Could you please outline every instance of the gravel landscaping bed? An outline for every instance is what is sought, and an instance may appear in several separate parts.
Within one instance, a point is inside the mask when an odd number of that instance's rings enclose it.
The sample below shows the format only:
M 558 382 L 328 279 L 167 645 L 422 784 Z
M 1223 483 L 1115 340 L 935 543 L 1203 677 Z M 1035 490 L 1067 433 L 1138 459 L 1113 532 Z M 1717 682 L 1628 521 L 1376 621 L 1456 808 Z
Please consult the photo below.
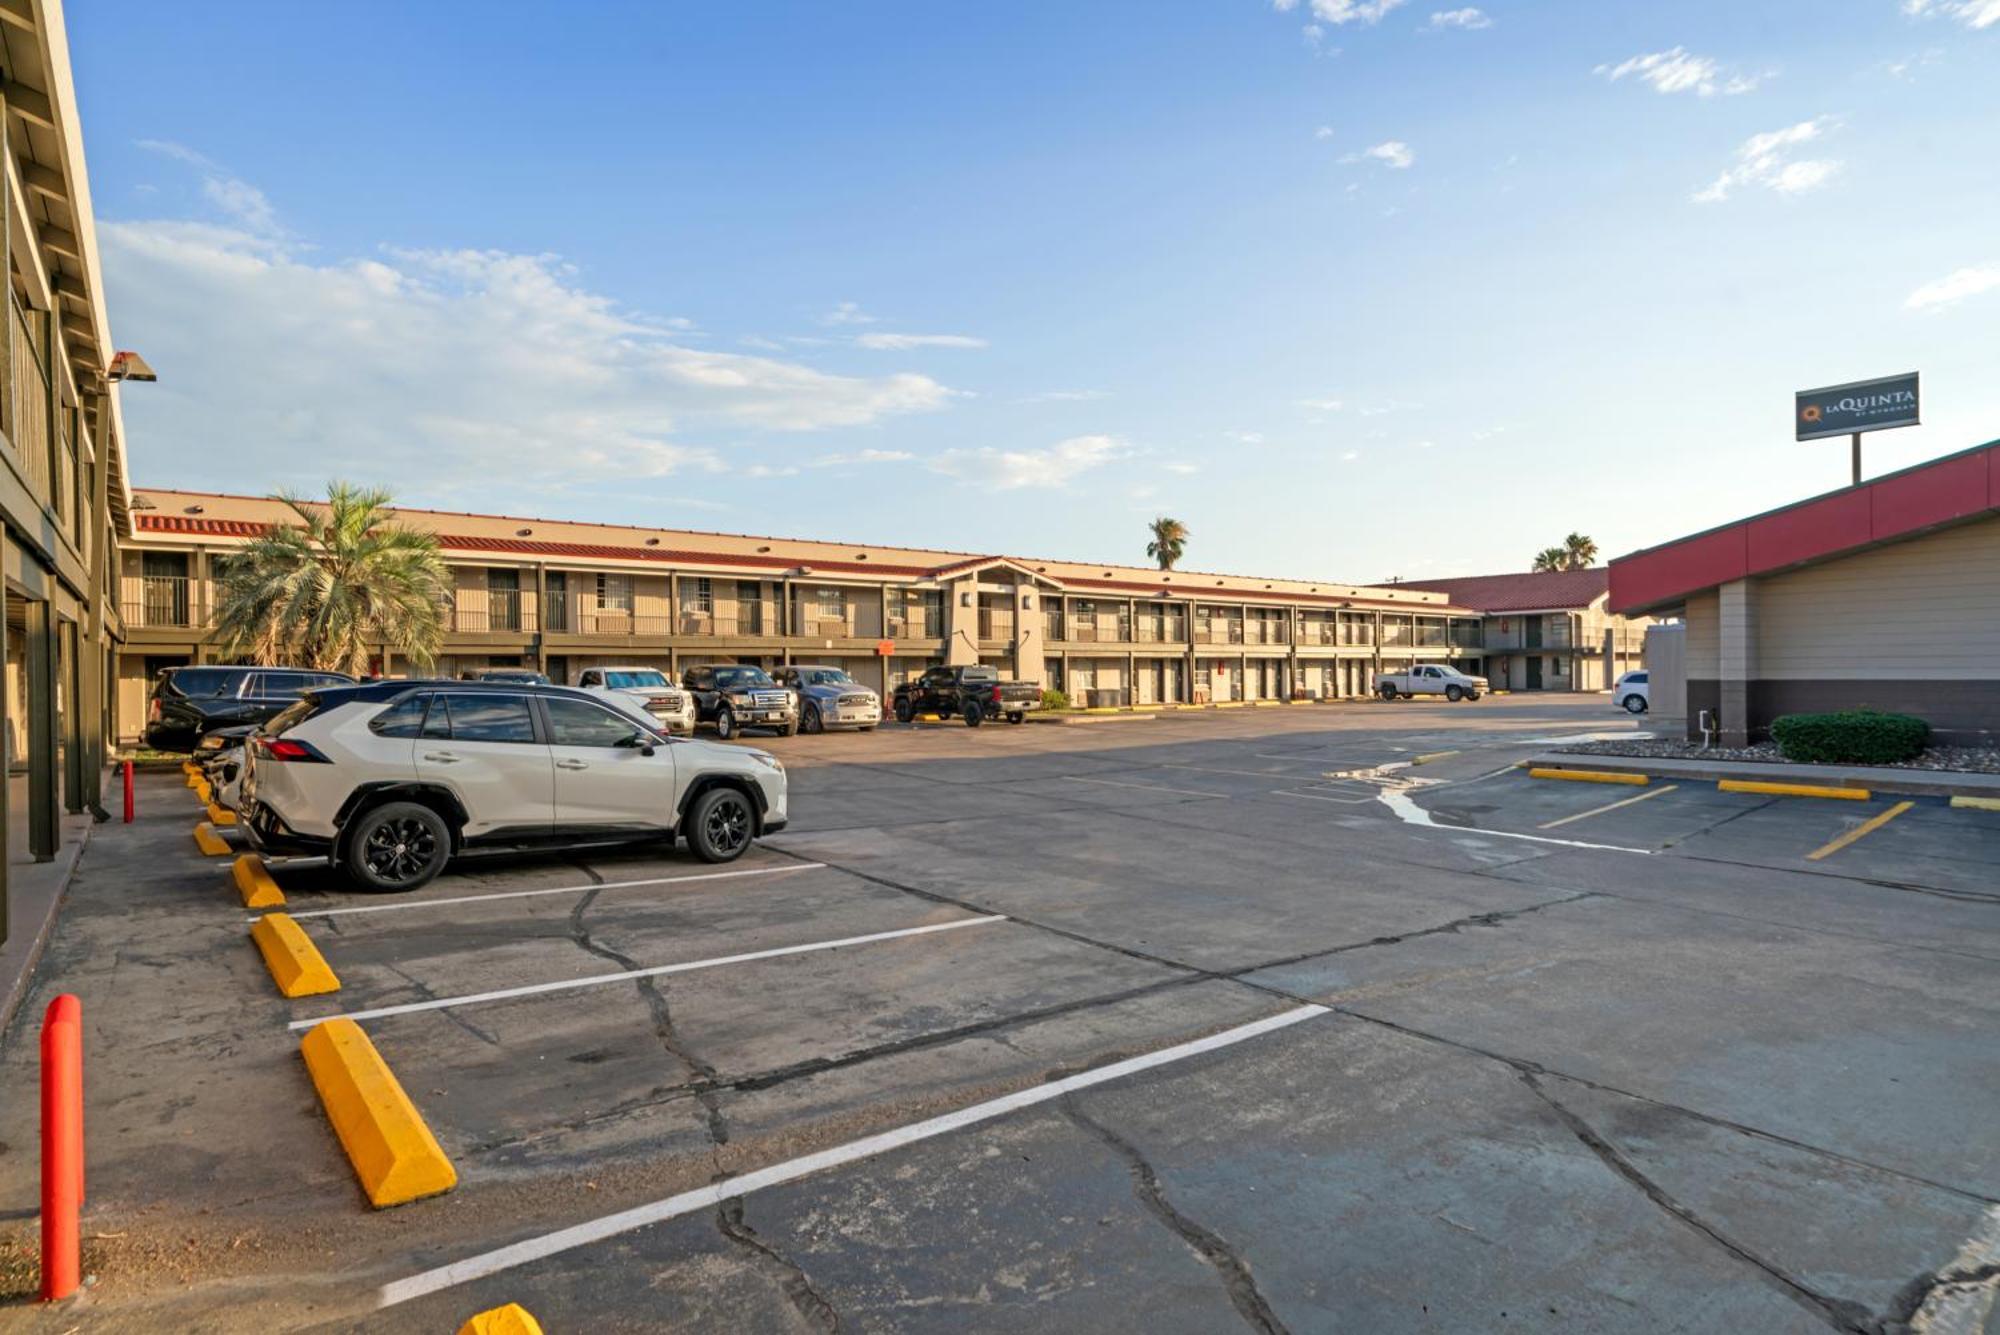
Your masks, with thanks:
M 1750 762 L 1790 764 L 1772 741 L 1736 748 L 1715 746 L 1704 749 L 1699 743 L 1664 739 L 1639 739 L 1585 743 L 1563 747 L 1564 752 L 1648 758 Z M 1932 746 L 1915 759 L 1880 768 L 2000 774 L 2000 747 Z

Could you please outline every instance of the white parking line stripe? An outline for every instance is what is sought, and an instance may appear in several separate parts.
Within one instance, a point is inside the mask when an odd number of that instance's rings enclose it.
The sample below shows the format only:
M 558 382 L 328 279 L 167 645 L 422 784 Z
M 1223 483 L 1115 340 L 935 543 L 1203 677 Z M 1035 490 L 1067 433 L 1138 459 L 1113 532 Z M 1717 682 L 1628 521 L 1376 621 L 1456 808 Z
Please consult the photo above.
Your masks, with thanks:
M 1071 781 L 1126 788 L 1165 792 L 1174 794 L 1223 799 L 1227 798 L 1228 794 L 1181 789 L 1156 785 L 1089 778 L 1078 776 L 1063 776 Z
M 309 1029 L 328 1019 L 344 1018 L 357 1021 L 595 986 L 850 946 L 936 933 L 1006 921 L 1005 915 L 986 915 L 942 923 L 680 963 L 536 984 L 292 1021 L 286 1026 L 291 1030 Z
M 1537 827 L 1543 829 L 1557 828 L 1566 824 L 1627 806 L 1678 790 L 1678 785 L 1668 784 L 1656 789 L 1542 824 Z
M 582 893 L 594 890 L 608 890 L 781 874 L 825 867 L 820 863 L 804 863 L 784 866 L 744 869 L 714 873 L 545 888 L 331 909 L 292 911 L 290 917 L 323 917 L 420 909 L 486 901 L 560 894 Z
M 1480 828 L 1438 825 L 1428 811 L 1420 806 L 1407 793 L 1386 791 L 1378 797 L 1404 824 L 1467 836 L 1504 838 L 1562 846 L 1651 856 L 1655 850 Z
M 1328 1007 L 1307 1004 L 1203 1038 L 1166 1048 L 1029 1088 L 963 1109 L 807 1155 L 471 1257 L 384 1285 L 378 1292 L 378 1307 L 386 1308 L 643 1227 L 712 1208 L 723 1201 L 796 1180 L 981 1123 L 1064 1096 L 1069 1093 L 1225 1047 L 1329 1013 Z

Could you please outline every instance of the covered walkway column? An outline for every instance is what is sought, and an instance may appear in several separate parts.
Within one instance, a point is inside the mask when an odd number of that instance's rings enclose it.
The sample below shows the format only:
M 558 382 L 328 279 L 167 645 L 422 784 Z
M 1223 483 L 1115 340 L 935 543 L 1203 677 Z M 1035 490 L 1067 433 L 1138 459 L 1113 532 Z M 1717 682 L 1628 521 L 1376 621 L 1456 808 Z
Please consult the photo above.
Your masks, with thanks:
M 1739 748 L 1751 744 L 1750 689 L 1756 673 L 1756 603 L 1754 586 L 1750 580 L 1742 579 L 1723 584 L 1719 591 L 1719 716 L 1717 722 L 1720 745 Z
M 47 599 L 24 599 L 25 623 L 24 645 L 27 707 L 26 714 L 30 855 L 37 861 L 53 860 L 59 844 L 59 776 L 57 771 L 56 658 L 52 609 Z

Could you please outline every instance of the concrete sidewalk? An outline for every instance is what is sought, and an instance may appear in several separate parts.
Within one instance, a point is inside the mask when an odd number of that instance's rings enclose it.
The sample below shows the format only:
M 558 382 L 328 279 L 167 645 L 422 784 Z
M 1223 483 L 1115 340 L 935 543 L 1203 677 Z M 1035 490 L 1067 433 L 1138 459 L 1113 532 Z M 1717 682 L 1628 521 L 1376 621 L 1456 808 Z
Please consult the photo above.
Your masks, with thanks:
M 2000 775 L 1958 771 L 1937 771 L 1881 766 L 1851 766 L 1641 757 L 1558 751 L 1542 754 L 1527 762 L 1533 766 L 1643 774 L 1668 779 L 1707 780 L 1733 779 L 1863 788 L 1876 792 L 1931 796 L 1968 796 L 2000 799 Z
M 28 856 L 24 813 L 18 830 L 10 832 L 8 847 L 12 853 L 7 870 L 8 932 L 6 941 L 0 944 L 0 1034 L 5 1032 L 28 989 L 78 862 L 97 822 L 88 813 L 62 817 L 60 845 L 53 860 L 38 863 Z M 20 812 L 25 804 L 16 801 L 13 809 Z

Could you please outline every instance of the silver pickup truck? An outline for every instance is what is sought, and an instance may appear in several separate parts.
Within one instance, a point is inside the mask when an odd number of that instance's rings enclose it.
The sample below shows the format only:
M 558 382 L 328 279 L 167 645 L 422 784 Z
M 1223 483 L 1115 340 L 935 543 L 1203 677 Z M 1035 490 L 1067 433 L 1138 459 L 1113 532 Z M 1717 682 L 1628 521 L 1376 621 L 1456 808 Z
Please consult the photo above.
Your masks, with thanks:
M 1448 666 L 1435 664 L 1420 664 L 1408 672 L 1380 674 L 1376 681 L 1376 691 L 1384 701 L 1426 695 L 1443 695 L 1448 701 L 1476 700 L 1490 689 L 1486 678 L 1468 675 Z

